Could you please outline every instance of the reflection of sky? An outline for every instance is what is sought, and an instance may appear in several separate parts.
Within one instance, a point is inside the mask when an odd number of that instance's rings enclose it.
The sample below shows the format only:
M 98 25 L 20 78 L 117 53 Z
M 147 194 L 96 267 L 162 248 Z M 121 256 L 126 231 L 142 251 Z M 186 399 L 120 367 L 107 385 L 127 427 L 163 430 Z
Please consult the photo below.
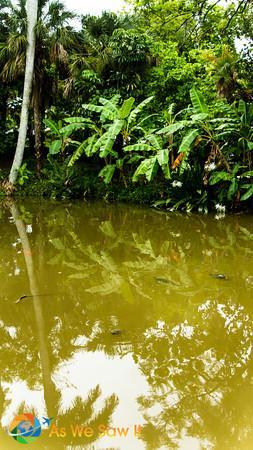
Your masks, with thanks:
M 6 400 L 11 401 L 4 413 L 2 417 L 1 423 L 3 427 L 8 427 L 11 422 L 16 414 L 17 410 L 22 403 L 25 402 L 27 411 L 30 412 L 32 412 L 34 408 L 39 417 L 45 416 L 46 409 L 44 399 L 44 394 L 42 388 L 35 390 L 30 390 L 25 382 L 20 380 L 18 382 L 17 380 L 12 383 L 8 383 L 2 382 L 2 387 L 6 393 Z M 31 410 L 29 411 L 29 407 Z
M 77 351 L 71 359 L 61 365 L 54 376 L 54 379 L 57 385 L 62 391 L 63 398 L 62 407 L 64 409 L 70 407 L 74 399 L 77 395 L 86 400 L 89 391 L 99 385 L 102 393 L 101 397 L 97 403 L 98 410 L 102 407 L 105 399 L 115 393 L 119 399 L 119 403 L 112 416 L 112 426 L 121 427 L 128 427 L 132 431 L 134 424 L 143 424 L 144 422 L 142 415 L 138 410 L 137 397 L 148 393 L 148 385 L 144 376 L 141 375 L 130 354 L 123 357 L 115 356 L 112 358 L 107 357 L 104 353 L 99 351 L 87 353 L 82 351 Z M 144 448 L 143 444 L 135 438 L 132 432 L 124 439 L 124 450 L 136 449 L 137 450 Z M 103 446 L 108 447 L 113 446 L 117 447 L 122 445 L 122 438 L 104 438 L 99 441 Z
M 105 437 L 99 440 L 99 444 L 108 447 L 112 446 L 121 447 L 122 443 L 122 439 L 124 439 L 124 450 L 141 450 L 145 448 L 143 442 L 134 437 L 133 430 L 135 424 L 142 424 L 145 422 L 140 411 L 138 409 L 137 398 L 141 395 L 147 395 L 148 391 L 148 385 L 145 378 L 139 371 L 131 356 L 127 355 L 123 357 L 115 356 L 112 358 L 107 357 L 103 352 L 94 352 L 87 353 L 83 351 L 77 351 L 72 358 L 60 364 L 53 376 L 56 387 L 62 392 L 62 401 L 61 406 L 62 410 L 68 409 L 72 404 L 75 398 L 79 396 L 86 401 L 89 391 L 99 385 L 102 393 L 96 404 L 96 412 L 104 406 L 104 402 L 106 398 L 114 394 L 119 398 L 119 403 L 112 416 L 111 426 L 130 428 L 129 432 L 126 438 L 113 438 Z M 34 408 L 39 418 L 46 416 L 46 409 L 42 389 L 30 390 L 24 381 L 16 381 L 11 384 L 6 382 L 2 384 L 4 390 L 9 389 L 6 392 L 6 398 L 10 403 L 2 418 L 2 426 L 7 427 L 12 420 L 19 406 L 25 401 L 27 410 L 33 411 Z M 66 422 L 67 430 L 71 425 Z

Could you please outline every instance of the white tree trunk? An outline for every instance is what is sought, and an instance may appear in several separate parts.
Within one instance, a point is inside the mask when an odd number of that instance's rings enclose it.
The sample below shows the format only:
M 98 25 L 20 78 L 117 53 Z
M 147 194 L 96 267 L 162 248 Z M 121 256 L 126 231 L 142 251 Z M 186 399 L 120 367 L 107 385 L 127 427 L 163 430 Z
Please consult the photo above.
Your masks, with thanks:
M 24 85 L 22 107 L 21 112 L 19 132 L 17 145 L 13 162 L 9 176 L 9 182 L 14 185 L 17 179 L 18 171 L 22 164 L 26 140 L 28 123 L 30 102 L 32 87 L 34 66 L 36 38 L 35 31 L 35 27 L 37 22 L 38 6 L 38 0 L 26 0 L 27 20 L 27 36 L 28 42 L 26 54 L 26 61 Z

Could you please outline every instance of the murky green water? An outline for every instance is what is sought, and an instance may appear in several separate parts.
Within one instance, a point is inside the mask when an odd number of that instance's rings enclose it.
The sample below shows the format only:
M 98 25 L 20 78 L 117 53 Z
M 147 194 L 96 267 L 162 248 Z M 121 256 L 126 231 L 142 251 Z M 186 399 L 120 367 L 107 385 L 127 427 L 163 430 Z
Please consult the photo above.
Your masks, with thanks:
M 0 206 L 0 277 L 1 283 L 0 322 L 1 374 L 0 404 L 2 428 L 0 435 L 0 448 L 9 450 L 22 447 L 5 432 L 16 414 L 25 412 L 35 414 L 38 418 L 55 417 L 51 429 L 45 427 L 39 439 L 28 447 L 32 449 L 122 449 L 185 449 L 251 450 L 253 445 L 253 217 L 240 215 L 218 220 L 214 217 L 191 216 L 161 213 L 147 209 L 102 204 L 35 202 L 20 203 Z M 77 428 L 82 436 L 75 436 Z M 217 279 L 218 273 L 226 277 Z

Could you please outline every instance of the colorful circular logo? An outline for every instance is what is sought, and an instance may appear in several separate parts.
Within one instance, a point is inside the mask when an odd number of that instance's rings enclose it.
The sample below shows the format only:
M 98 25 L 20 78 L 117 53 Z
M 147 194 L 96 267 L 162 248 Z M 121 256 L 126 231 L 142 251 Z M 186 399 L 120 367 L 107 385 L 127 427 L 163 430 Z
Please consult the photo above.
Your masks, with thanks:
M 33 442 L 40 436 L 41 432 L 41 425 L 39 421 L 36 417 L 31 414 L 23 414 L 15 417 L 11 424 L 9 428 L 9 435 L 13 437 L 17 442 L 24 444 L 28 444 Z

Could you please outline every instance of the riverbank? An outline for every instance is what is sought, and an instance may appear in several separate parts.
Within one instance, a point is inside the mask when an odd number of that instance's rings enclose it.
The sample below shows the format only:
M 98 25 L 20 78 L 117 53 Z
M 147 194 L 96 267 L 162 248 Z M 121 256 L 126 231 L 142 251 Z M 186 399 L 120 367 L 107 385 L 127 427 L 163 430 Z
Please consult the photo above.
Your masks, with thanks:
M 213 188 L 194 185 L 190 181 L 184 185 L 180 183 L 171 182 L 158 177 L 152 182 L 148 182 L 143 180 L 133 184 L 131 177 L 127 178 L 126 176 L 116 178 L 109 184 L 105 184 L 103 180 L 99 178 L 97 169 L 91 166 L 80 166 L 71 173 L 65 170 L 63 166 L 57 165 L 57 167 L 43 170 L 40 178 L 28 171 L 18 184 L 14 193 L 14 197 L 22 198 L 26 197 L 31 198 L 60 199 L 70 199 L 103 200 L 114 203 L 127 203 L 137 205 L 144 205 L 161 209 L 185 211 L 196 211 L 204 213 L 215 211 L 219 214 L 223 214 L 227 211 L 234 212 L 252 212 L 252 205 L 248 202 L 233 201 L 229 203 L 221 204 L 218 197 L 219 192 Z M 0 169 L 0 184 L 8 178 L 8 171 L 5 169 Z M 3 188 L 0 188 L 0 196 L 6 196 Z

